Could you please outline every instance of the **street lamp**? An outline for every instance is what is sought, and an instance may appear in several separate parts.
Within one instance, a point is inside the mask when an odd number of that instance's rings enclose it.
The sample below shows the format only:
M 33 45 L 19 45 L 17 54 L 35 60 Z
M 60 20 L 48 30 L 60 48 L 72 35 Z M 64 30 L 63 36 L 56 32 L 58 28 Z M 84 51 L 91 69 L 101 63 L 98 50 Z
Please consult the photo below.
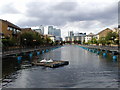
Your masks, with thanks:
M 36 42 L 36 40 L 33 40 L 33 42 Z M 36 45 L 35 46 L 36 48 Z
M 26 47 L 26 40 L 28 39 L 24 38 L 25 44 Z

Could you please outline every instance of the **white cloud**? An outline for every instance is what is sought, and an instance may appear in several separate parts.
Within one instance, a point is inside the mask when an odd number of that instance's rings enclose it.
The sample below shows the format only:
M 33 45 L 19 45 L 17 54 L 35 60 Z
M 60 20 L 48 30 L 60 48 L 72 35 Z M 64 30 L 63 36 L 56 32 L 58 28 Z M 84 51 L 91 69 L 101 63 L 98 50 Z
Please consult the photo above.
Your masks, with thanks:
M 21 26 L 22 27 L 26 27 L 26 26 L 30 27 L 39 25 L 43 24 L 45 26 L 46 34 L 47 32 L 47 25 L 53 25 L 59 28 L 61 28 L 62 32 L 62 37 L 64 37 L 68 35 L 68 31 L 72 30 L 75 32 L 85 32 L 89 33 L 90 32 L 96 33 L 105 28 L 110 27 L 110 28 L 117 27 L 118 20 L 117 11 L 118 0 L 55 0 L 57 1 L 53 0 L 1 0 L 0 11 L 0 18 L 3 19 L 4 19 Z M 5 5 L 10 5 L 10 8 L 9 8 Z M 67 3 L 64 3 L 65 2 Z M 71 2 L 73 3 L 70 3 Z

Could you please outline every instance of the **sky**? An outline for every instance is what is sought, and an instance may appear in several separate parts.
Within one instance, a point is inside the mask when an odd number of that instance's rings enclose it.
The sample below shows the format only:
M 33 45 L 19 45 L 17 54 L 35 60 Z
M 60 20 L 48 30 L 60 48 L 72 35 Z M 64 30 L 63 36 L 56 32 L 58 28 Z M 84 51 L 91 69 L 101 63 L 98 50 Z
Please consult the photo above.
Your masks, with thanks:
M 60 28 L 62 33 L 62 37 L 64 37 L 68 35 L 68 31 L 74 31 L 75 33 L 80 32 L 89 34 L 91 32 L 95 34 L 96 34 L 106 28 L 114 28 L 118 26 L 118 1 L 120 0 L 1 0 L 0 5 L 0 19 L 8 20 L 9 21 L 20 27 L 24 27 L 22 28 L 29 27 L 34 27 L 42 25 L 45 27 L 45 32 L 47 35 L 47 30 L 49 25 L 52 25 L 57 28 Z

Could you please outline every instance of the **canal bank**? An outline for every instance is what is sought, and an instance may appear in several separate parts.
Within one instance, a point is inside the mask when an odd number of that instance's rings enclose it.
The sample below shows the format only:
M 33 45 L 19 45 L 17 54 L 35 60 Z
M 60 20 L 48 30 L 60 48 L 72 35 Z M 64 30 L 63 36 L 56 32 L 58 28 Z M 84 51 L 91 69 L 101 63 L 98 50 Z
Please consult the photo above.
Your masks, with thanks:
M 60 46 L 44 46 L 32 48 L 23 48 L 15 50 L 6 51 L 2 51 L 2 53 L 1 53 L 3 58 L 8 56 L 19 55 L 26 53 L 34 52 L 38 52 L 36 51 L 43 53 L 41 52 L 46 52 L 51 49 L 58 48 L 56 47 L 61 47 L 63 45 L 58 45 Z
M 119 56 L 120 52 L 119 51 L 118 46 L 103 46 L 89 45 L 80 45 L 78 46 L 84 49 L 93 53 L 95 53 L 99 55 L 100 54 L 102 54 L 103 57 L 108 57 L 106 56 L 110 55 L 114 61 L 119 61 Z
M 40 54 L 39 57 L 41 59 L 45 58 L 48 59 L 50 58 L 54 60 L 65 60 L 69 61 L 69 65 L 57 68 L 52 68 L 37 66 L 33 66 L 29 68 L 16 70 L 17 71 L 11 71 L 11 74 L 8 75 L 3 82 L 5 88 L 117 88 L 119 85 L 118 77 L 119 79 L 118 70 L 118 63 L 113 61 L 112 58 L 110 58 L 104 57 L 100 55 L 95 55 L 97 54 L 88 51 L 79 47 L 76 45 L 65 45 L 65 46 L 55 49 L 43 54 Z M 11 68 L 15 68 L 15 67 L 11 65 L 16 65 L 11 62 L 8 63 L 10 64 L 4 63 L 4 66 L 8 66 L 6 67 L 8 68 L 4 67 L 4 71 L 11 67 Z M 10 82 L 5 82 L 6 79 L 10 80 L 8 81 Z M 9 61 L 11 60 L 9 59 L 8 59 Z

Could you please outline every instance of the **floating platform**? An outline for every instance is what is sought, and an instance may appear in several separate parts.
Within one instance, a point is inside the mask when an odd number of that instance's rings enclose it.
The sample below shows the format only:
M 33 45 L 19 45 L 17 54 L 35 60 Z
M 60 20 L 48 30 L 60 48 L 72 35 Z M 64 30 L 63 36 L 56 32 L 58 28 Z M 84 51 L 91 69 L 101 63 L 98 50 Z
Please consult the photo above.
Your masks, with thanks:
M 35 62 L 37 63 L 33 62 L 32 64 L 38 66 L 43 66 L 47 67 L 54 68 L 66 65 L 70 64 L 69 63 L 69 61 L 59 61 L 55 60 L 52 62 Z

